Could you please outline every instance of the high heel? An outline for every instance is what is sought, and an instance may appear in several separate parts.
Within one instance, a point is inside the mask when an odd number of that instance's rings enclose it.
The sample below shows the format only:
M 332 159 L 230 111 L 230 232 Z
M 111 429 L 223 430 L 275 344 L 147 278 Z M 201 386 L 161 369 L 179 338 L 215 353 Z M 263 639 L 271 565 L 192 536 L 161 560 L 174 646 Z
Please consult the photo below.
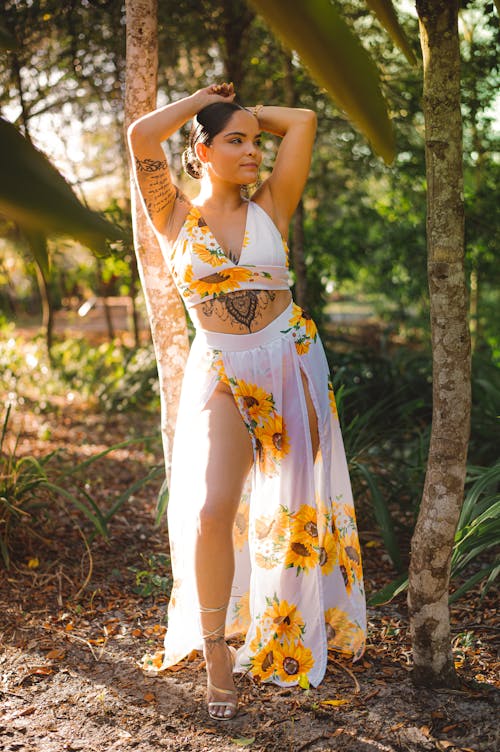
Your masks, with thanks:
M 234 668 L 236 657 L 236 650 L 225 643 L 224 636 L 225 621 L 214 630 L 206 632 L 203 629 L 203 639 L 205 643 L 204 653 L 207 666 L 207 695 L 211 692 L 216 692 L 221 695 L 232 696 L 236 696 L 236 701 L 228 700 L 213 701 L 207 700 L 207 707 L 210 717 L 215 720 L 222 721 L 230 720 L 235 717 L 238 711 L 238 703 L 235 689 L 227 689 L 219 687 L 212 683 L 208 676 L 208 663 L 207 658 L 208 648 L 205 652 L 205 648 L 211 643 L 214 644 L 219 642 L 223 642 L 228 651 L 231 663 L 231 667 Z M 208 608 L 200 607 L 200 613 L 214 613 L 226 610 L 227 605 L 217 608 Z M 224 714 L 220 715 L 216 713 L 215 708 L 225 708 Z

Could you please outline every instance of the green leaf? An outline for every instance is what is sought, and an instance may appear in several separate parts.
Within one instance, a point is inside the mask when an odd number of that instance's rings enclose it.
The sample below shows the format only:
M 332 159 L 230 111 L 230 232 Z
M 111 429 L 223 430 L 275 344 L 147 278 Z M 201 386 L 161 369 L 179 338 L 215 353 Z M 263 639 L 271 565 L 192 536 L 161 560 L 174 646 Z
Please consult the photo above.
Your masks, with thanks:
M 32 146 L 17 130 L 11 123 L 0 117 L 0 147 L 2 155 L 0 162 L 0 212 L 18 223 L 23 229 L 48 235 L 53 233 L 70 235 L 92 249 L 104 252 L 106 239 L 121 239 L 123 235 L 122 231 L 99 215 L 83 206 L 69 185 L 43 154 Z
M 402 568 L 401 556 L 390 513 L 387 503 L 380 491 L 375 475 L 362 463 L 356 462 L 352 464 L 352 470 L 357 472 L 363 477 L 367 484 L 370 492 L 375 516 L 380 528 L 386 549 L 389 554 L 394 565 L 399 572 Z
M 46 280 L 49 273 L 49 267 L 50 263 L 46 236 L 40 232 L 27 230 L 25 228 L 24 233 L 26 238 L 31 252 L 41 271 L 41 272 Z
M 257 9 L 289 47 L 297 51 L 315 80 L 326 89 L 387 163 L 392 162 L 395 154 L 395 139 L 380 86 L 377 69 L 357 38 L 353 34 L 334 6 L 325 0 L 296 0 L 292 5 L 286 0 L 251 0 Z
M 114 516 L 135 492 L 139 490 L 151 480 L 155 478 L 159 473 L 164 472 L 163 466 L 156 466 L 149 470 L 146 476 L 137 480 L 124 491 L 117 499 L 109 510 L 105 515 L 105 520 L 108 521 Z
M 159 526 L 166 509 L 168 505 L 169 493 L 168 482 L 166 478 L 165 478 L 158 494 L 157 503 L 157 509 L 155 521 L 155 526 Z
M 381 24 L 391 37 L 394 42 L 401 50 L 410 64 L 415 65 L 417 61 L 409 42 L 399 22 L 391 0 L 366 0 L 366 3 L 377 16 Z
M 368 605 L 373 606 L 378 606 L 383 605 L 389 602 L 400 593 L 404 591 L 408 586 L 408 573 L 406 572 L 401 575 L 394 581 L 384 587 L 368 599 Z

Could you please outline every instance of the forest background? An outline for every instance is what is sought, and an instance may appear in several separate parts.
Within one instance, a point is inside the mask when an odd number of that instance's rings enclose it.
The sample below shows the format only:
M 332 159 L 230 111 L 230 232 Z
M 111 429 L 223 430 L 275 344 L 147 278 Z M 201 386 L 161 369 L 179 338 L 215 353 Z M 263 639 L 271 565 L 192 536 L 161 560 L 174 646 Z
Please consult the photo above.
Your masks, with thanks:
M 51 158 L 85 204 L 101 210 L 126 233 L 127 241 L 111 243 L 97 256 L 73 240 L 48 239 L 50 270 L 43 281 L 29 243 L 12 221 L 0 218 L 0 386 L 5 394 L 2 483 L 18 485 L 14 505 L 2 512 L 1 545 L 4 564 L 19 567 L 27 578 L 50 576 L 50 555 L 44 564 L 35 534 L 56 523 L 51 498 L 65 498 L 83 531 L 90 526 L 113 541 L 113 526 L 143 498 L 148 509 L 162 473 L 155 423 L 159 402 L 154 356 L 147 332 L 131 238 L 128 168 L 123 137 L 125 57 L 124 7 L 113 0 L 106 2 L 2 2 L 2 24 L 21 44 L 0 59 L 0 113 Z M 421 498 L 430 429 L 432 385 L 426 259 L 426 193 L 420 70 L 408 65 L 362 2 L 342 2 L 342 11 L 376 61 L 396 132 L 397 152 L 394 164 L 386 167 L 322 89 L 313 82 L 296 57 L 284 49 L 258 15 L 243 1 L 159 3 L 159 105 L 176 99 L 214 81 L 233 80 L 241 103 L 274 102 L 309 107 L 318 112 L 318 134 L 309 183 L 290 232 L 296 291 L 319 324 L 326 341 L 336 383 L 348 457 L 357 499 L 366 559 L 375 550 L 380 573 L 367 581 L 370 596 L 404 578 L 411 534 Z M 499 568 L 491 558 L 492 530 L 481 528 L 481 516 L 498 488 L 498 415 L 500 408 L 500 336 L 498 331 L 499 275 L 496 254 L 499 233 L 498 18 L 491 2 L 465 2 L 461 14 L 462 90 L 466 219 L 466 263 L 473 356 L 473 413 L 466 494 L 475 512 L 458 528 L 452 599 L 472 591 L 483 604 Z M 136 470 L 107 491 L 84 477 L 90 462 L 103 480 L 102 453 L 115 458 L 114 441 L 132 448 Z M 159 555 L 141 568 L 131 562 L 142 597 L 160 599 L 168 578 L 168 561 Z M 64 439 L 55 427 L 73 416 L 89 414 L 99 427 L 99 442 L 87 436 L 83 452 L 76 451 L 70 431 Z M 87 300 L 89 309 L 96 299 L 103 305 L 105 336 L 85 331 L 85 320 L 76 313 Z M 166 144 L 168 159 L 182 187 L 192 195 L 193 184 L 182 176 L 180 159 L 187 132 Z M 130 297 L 128 333 L 112 318 L 112 301 Z M 409 39 L 418 40 L 417 20 L 406 3 L 398 13 Z M 271 165 L 275 142 L 271 136 L 265 142 L 265 170 Z M 460 649 L 473 639 L 465 629 Z M 93 581 L 88 573 L 77 595 Z

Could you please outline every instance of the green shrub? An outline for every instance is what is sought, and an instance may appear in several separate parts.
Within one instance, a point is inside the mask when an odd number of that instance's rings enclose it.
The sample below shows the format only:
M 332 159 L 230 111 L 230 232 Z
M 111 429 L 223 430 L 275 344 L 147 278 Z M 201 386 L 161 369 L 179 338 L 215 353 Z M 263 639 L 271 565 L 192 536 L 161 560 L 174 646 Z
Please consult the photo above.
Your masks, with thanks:
M 10 450 L 5 448 L 7 430 L 12 407 L 8 405 L 4 418 L 0 435 L 0 554 L 6 567 L 10 567 L 10 539 L 15 524 L 23 518 L 29 524 L 34 518 L 37 510 L 40 506 L 45 507 L 52 502 L 71 506 L 79 510 L 92 526 L 94 534 L 98 533 L 107 539 L 109 534 L 108 523 L 130 498 L 135 493 L 153 479 L 163 474 L 164 470 L 162 465 L 153 465 L 144 477 L 138 479 L 114 499 L 108 509 L 102 510 L 88 491 L 76 483 L 73 479 L 90 465 L 111 452 L 138 442 L 143 442 L 153 437 L 145 437 L 130 439 L 114 445 L 66 470 L 56 463 L 59 453 L 54 451 L 38 459 L 32 456 L 17 456 L 19 436 Z

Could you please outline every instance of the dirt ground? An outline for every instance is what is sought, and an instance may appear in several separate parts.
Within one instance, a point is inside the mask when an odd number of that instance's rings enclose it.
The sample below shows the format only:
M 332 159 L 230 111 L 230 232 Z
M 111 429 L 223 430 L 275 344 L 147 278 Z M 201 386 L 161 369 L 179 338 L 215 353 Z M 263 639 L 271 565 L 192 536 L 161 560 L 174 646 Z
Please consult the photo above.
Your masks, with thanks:
M 90 752 L 174 750 L 227 751 L 246 747 L 254 751 L 285 752 L 340 750 L 355 752 L 411 752 L 432 750 L 493 752 L 499 748 L 498 717 L 498 661 L 495 655 L 496 599 L 491 595 L 481 603 L 477 592 L 458 602 L 452 609 L 453 641 L 461 685 L 457 690 L 430 691 L 414 687 L 411 681 L 411 658 L 404 596 L 369 612 L 370 636 L 366 656 L 355 666 L 331 654 L 325 679 L 319 688 L 307 690 L 254 684 L 247 676 L 238 677 L 241 710 L 233 721 L 217 723 L 206 715 L 203 662 L 197 653 L 177 668 L 152 677 L 142 669 L 145 654 L 154 655 L 161 649 L 167 599 L 168 565 L 162 557 L 168 552 L 165 529 L 153 527 L 158 480 L 137 492 L 111 523 L 110 541 L 96 537 L 87 547 L 75 521 L 90 532 L 68 507 L 52 506 L 50 517 L 39 512 L 35 524 L 19 526 L 13 540 L 13 563 L 9 571 L 0 570 L 0 751 Z M 39 456 L 57 447 L 64 447 L 67 461 L 81 460 L 130 435 L 131 416 L 100 416 L 80 405 L 39 416 L 25 409 L 14 417 L 21 434 L 20 452 Z M 89 467 L 85 488 L 104 507 L 160 458 L 158 443 L 153 448 L 135 445 L 116 451 Z M 395 577 L 376 532 L 365 528 L 360 514 L 360 530 L 368 595 Z M 137 435 L 153 434 L 157 429 L 155 418 L 141 418 L 141 424 L 132 426 Z

